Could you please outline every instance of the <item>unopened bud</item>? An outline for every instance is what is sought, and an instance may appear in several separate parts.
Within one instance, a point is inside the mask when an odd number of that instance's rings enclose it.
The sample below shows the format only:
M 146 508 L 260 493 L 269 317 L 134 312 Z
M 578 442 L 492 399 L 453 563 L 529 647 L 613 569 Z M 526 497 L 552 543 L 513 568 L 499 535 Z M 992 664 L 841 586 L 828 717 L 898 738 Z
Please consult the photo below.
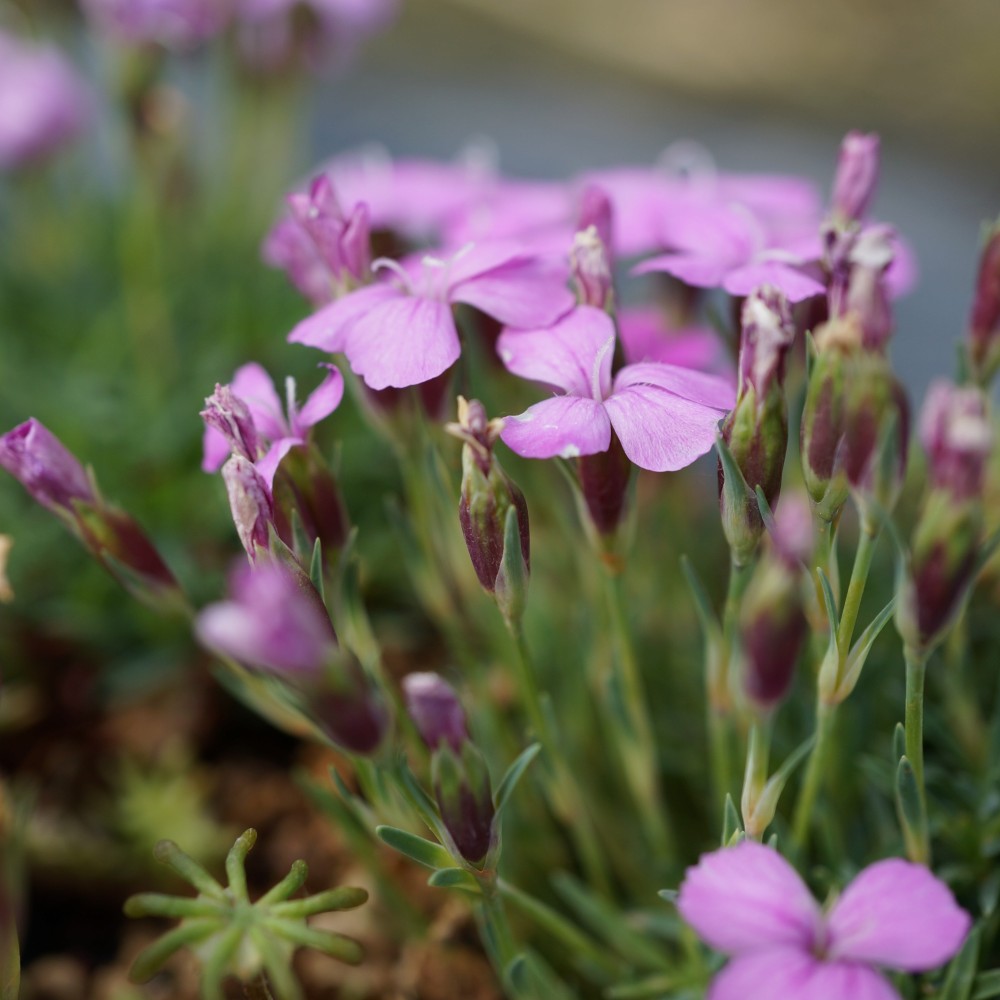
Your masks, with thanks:
M 205 399 L 206 407 L 200 414 L 206 425 L 220 432 L 229 444 L 232 454 L 241 456 L 250 462 L 255 462 L 259 456 L 259 440 L 255 424 L 247 403 L 233 392 L 231 386 L 217 384 L 213 395 Z
M 407 674 L 402 681 L 406 708 L 421 737 L 431 750 L 435 750 L 442 744 L 447 744 L 454 752 L 459 753 L 462 745 L 469 737 L 465 713 L 455 691 L 440 675 L 429 672 Z
M 613 209 L 611 200 L 605 189 L 598 185 L 590 183 L 582 191 L 579 216 L 577 222 L 577 231 L 584 231 L 592 227 L 596 230 L 596 234 L 609 253 L 612 247 L 613 231 Z
M 473 566 L 481 584 L 489 593 L 495 593 L 504 553 L 507 512 L 512 509 L 516 512 L 520 553 L 526 568 L 530 568 L 530 540 L 527 505 L 522 492 L 504 471 L 493 454 L 493 448 L 502 427 L 502 420 L 488 420 L 483 405 L 477 400 L 467 401 L 459 396 L 459 422 L 447 425 L 446 429 L 464 442 L 462 457 L 463 472 L 459 508 L 460 523 Z
M 570 253 L 570 265 L 578 300 L 581 305 L 593 306 L 600 309 L 607 309 L 613 302 L 613 285 L 610 256 L 607 246 L 600 237 L 595 226 L 591 226 L 576 233 Z
M 975 378 L 982 385 L 988 384 L 1000 366 L 1000 221 L 989 228 L 981 254 L 974 297 L 969 320 L 968 343 L 968 353 Z
M 440 746 L 432 757 L 432 778 L 435 796 L 453 854 L 475 868 L 482 870 L 490 865 L 499 845 L 489 774 L 482 753 L 470 742 L 466 740 L 457 754 L 446 744 Z
M 245 550 L 252 561 L 257 561 L 258 549 L 266 551 L 269 547 L 270 528 L 274 521 L 274 510 L 273 499 L 265 481 L 253 464 L 241 455 L 233 454 L 222 468 L 222 476 L 226 486 L 235 527 Z
M 865 134 L 853 130 L 847 134 L 842 142 L 833 186 L 832 201 L 834 212 L 846 221 L 860 221 L 867 212 L 876 190 L 879 175 L 880 143 L 878 135 L 873 133 Z
M 742 335 L 740 355 L 740 383 L 735 407 L 723 422 L 721 436 L 746 483 L 726 484 L 725 462 L 719 461 L 720 504 L 723 528 L 735 561 L 742 566 L 751 559 L 764 529 L 754 493 L 757 487 L 761 488 L 771 506 L 776 504 L 780 490 L 787 440 L 787 405 L 783 388 L 785 356 L 796 334 L 787 300 L 779 290 L 765 285 L 747 298 L 742 315 Z
M 351 753 L 361 756 L 373 756 L 382 745 L 389 731 L 391 718 L 382 692 L 354 660 L 341 651 L 331 662 L 321 683 L 308 685 L 308 701 L 310 713 L 321 731 L 339 746 Z
M 985 469 L 992 447 L 992 430 L 987 399 L 981 390 L 971 386 L 957 387 L 941 379 L 933 383 L 929 390 L 921 415 L 920 428 L 921 441 L 928 457 L 932 488 L 947 491 L 957 502 L 980 497 L 983 491 Z
M 861 329 L 863 349 L 882 352 L 893 331 L 893 315 L 885 280 L 887 271 L 895 256 L 893 229 L 885 226 L 872 226 L 860 232 L 848 254 L 846 291 L 841 303 L 831 303 L 831 315 L 854 315 Z
M 607 540 L 615 533 L 624 516 L 627 491 L 633 465 L 625 454 L 617 435 L 612 428 L 610 445 L 607 451 L 578 458 L 578 474 L 581 491 L 592 524 L 601 540 Z

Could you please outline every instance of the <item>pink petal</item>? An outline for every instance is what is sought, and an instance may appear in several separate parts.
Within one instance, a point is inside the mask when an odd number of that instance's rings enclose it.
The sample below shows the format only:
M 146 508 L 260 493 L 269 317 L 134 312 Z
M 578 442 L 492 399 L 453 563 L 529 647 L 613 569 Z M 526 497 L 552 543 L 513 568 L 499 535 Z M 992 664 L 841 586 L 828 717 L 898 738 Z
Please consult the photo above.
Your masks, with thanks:
M 732 381 L 725 377 L 701 372 L 675 365 L 655 362 L 647 362 L 626 366 L 614 377 L 614 394 L 633 386 L 655 386 L 680 397 L 726 413 L 735 405 L 735 388 Z
M 740 954 L 757 950 L 792 946 L 807 952 L 811 950 L 819 935 L 823 920 L 819 907 L 792 866 L 774 850 L 757 843 L 747 841 L 703 855 L 696 866 L 689 868 L 681 886 L 677 906 L 681 916 L 712 947 L 727 954 Z
M 665 247 L 694 257 L 716 260 L 728 269 L 736 266 L 751 257 L 755 242 L 763 243 L 765 233 L 762 223 L 745 206 L 735 206 L 697 197 L 675 202 L 664 215 L 661 231 L 661 238 Z
M 915 252 L 912 246 L 896 233 L 894 240 L 895 257 L 888 268 L 885 276 L 886 284 L 891 299 L 899 298 L 909 293 L 915 285 L 919 277 L 919 267 Z
M 536 404 L 520 415 L 506 418 L 501 438 L 515 453 L 528 458 L 572 457 L 594 454 L 608 450 L 611 439 L 611 425 L 603 406 L 592 399 L 569 395 L 555 397 Z
M 677 329 L 668 328 L 661 310 L 654 307 L 621 308 L 618 313 L 618 328 L 627 363 L 654 361 L 704 370 L 718 370 L 724 363 L 722 345 L 719 337 L 710 328 L 693 326 Z
M 450 306 L 440 301 L 417 297 L 404 296 L 381 302 L 359 319 L 350 329 L 344 349 L 352 368 L 372 389 L 400 388 L 425 382 L 442 373 L 458 359 L 461 349 Z
M 899 859 L 887 859 L 867 867 L 846 888 L 828 917 L 829 953 L 839 958 L 863 961 L 912 972 L 926 971 L 942 964 L 954 956 L 962 945 L 971 925 L 971 917 L 958 906 L 949 888 L 924 867 Z
M 631 274 L 641 275 L 653 272 L 667 272 L 690 286 L 712 288 L 719 287 L 729 272 L 731 262 L 708 257 L 686 254 L 673 253 L 655 257 L 643 262 L 632 269 Z
M 482 274 L 452 285 L 449 297 L 452 301 L 463 302 L 477 308 L 505 324 L 522 328 L 547 327 L 571 309 L 575 300 L 567 285 L 568 265 L 541 257 L 528 257 L 513 260 Z
M 789 263 L 771 260 L 759 260 L 730 271 L 721 285 L 729 294 L 737 296 L 747 296 L 762 284 L 770 284 L 780 288 L 791 302 L 798 302 L 816 295 L 823 294 L 826 290 L 824 285 Z
M 707 994 L 707 1000 L 900 1000 L 898 993 L 881 975 L 867 966 L 850 963 L 821 961 L 808 952 L 796 948 L 783 947 L 758 953 L 739 956 L 731 961 L 714 979 Z
M 348 334 L 355 324 L 377 305 L 389 300 L 401 298 L 406 295 L 388 281 L 359 289 L 325 306 L 297 325 L 288 336 L 289 342 L 305 344 L 332 353 L 344 352 Z
M 255 465 L 257 471 L 265 481 L 269 490 L 273 490 L 273 481 L 278 467 L 281 461 L 292 447 L 303 444 L 303 440 L 296 437 L 284 437 L 273 442 L 267 452 Z
M 206 425 L 203 434 L 203 458 L 201 466 L 203 471 L 211 473 L 218 471 L 229 456 L 231 450 L 229 443 L 221 432 L 210 426 Z
M 250 410 L 257 431 L 263 438 L 272 441 L 284 436 L 287 432 L 282 404 L 276 392 L 272 378 L 261 365 L 251 362 L 242 366 L 235 372 L 231 387 L 233 392 L 245 402 Z
M 724 412 L 677 396 L 657 386 L 639 384 L 617 392 L 605 401 L 605 407 L 626 454 L 635 465 L 654 472 L 674 471 L 685 467 L 710 450 L 715 442 L 718 424 Z
M 293 430 L 296 435 L 304 435 L 306 429 L 313 426 L 333 412 L 340 404 L 344 391 L 344 383 L 342 373 L 333 364 L 323 364 L 328 370 L 326 377 L 307 399 L 299 411 Z
M 612 352 L 600 353 L 605 344 L 615 337 L 614 323 L 604 311 L 588 306 L 580 306 L 546 330 L 503 330 L 497 342 L 497 351 L 506 368 L 515 375 L 560 389 L 574 396 L 594 398 L 594 360 L 600 360 L 597 374 L 599 394 L 602 398 L 610 391 Z

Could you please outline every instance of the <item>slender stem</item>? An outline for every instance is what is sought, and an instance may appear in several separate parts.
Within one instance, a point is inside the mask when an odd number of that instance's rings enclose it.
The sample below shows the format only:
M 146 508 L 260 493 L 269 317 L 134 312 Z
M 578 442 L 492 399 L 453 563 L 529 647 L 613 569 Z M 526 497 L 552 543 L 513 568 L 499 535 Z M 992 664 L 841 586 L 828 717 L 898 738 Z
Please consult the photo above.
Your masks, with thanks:
M 906 755 L 911 764 L 917 785 L 920 809 L 919 828 L 916 832 L 918 840 L 913 847 L 915 856 L 911 859 L 929 865 L 930 855 L 923 753 L 923 716 L 924 684 L 927 653 L 916 651 L 907 646 L 904 651 L 906 666 L 906 693 L 904 726 Z
M 551 804 L 556 815 L 565 825 L 577 851 L 589 883 L 596 889 L 607 894 L 611 893 L 611 881 L 606 862 L 591 815 L 563 749 L 559 736 L 543 708 L 533 660 L 520 622 L 511 622 L 508 627 L 515 642 L 519 685 L 531 723 L 546 752 L 547 762 L 552 771 Z
M 810 755 L 805 777 L 797 802 L 793 819 L 792 836 L 792 845 L 796 851 L 801 850 L 806 844 L 815 803 L 823 776 L 827 747 L 832 729 L 836 706 L 818 699 L 816 714 L 816 739 Z
M 760 719 L 755 718 L 751 724 L 748 740 L 748 747 L 741 804 L 741 811 L 747 836 L 751 839 L 759 841 L 767 824 L 761 825 L 755 815 L 758 801 L 768 779 L 771 733 L 772 727 L 770 717 Z
M 673 857 L 673 843 L 666 819 L 659 779 L 659 758 L 654 731 L 648 712 L 648 702 L 626 617 L 620 574 L 604 569 L 603 576 L 616 655 L 617 679 L 625 719 L 612 708 L 609 717 L 623 759 L 625 774 L 639 813 L 639 818 L 651 847 L 662 861 Z
M 508 986 L 506 974 L 510 964 L 517 955 L 517 948 L 514 941 L 500 895 L 495 882 L 482 885 L 481 916 L 485 931 L 483 935 L 487 950 L 495 971 L 504 988 Z

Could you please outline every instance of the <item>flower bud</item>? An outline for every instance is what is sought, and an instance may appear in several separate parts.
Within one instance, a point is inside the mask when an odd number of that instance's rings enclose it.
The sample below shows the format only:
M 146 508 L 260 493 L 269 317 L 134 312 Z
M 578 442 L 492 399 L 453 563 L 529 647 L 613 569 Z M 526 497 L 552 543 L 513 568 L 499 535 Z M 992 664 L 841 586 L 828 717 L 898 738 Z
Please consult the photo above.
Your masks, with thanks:
M 512 508 L 516 511 L 520 542 L 520 553 L 526 568 L 530 569 L 530 540 L 527 505 L 522 492 L 506 474 L 493 454 L 493 448 L 502 427 L 502 420 L 488 420 L 483 405 L 477 400 L 467 401 L 459 396 L 458 410 L 459 422 L 447 425 L 446 429 L 464 442 L 462 457 L 463 471 L 459 509 L 461 527 L 476 574 L 483 588 L 490 593 L 495 593 L 504 553 L 506 519 L 508 510 Z
M 785 499 L 776 515 L 775 529 L 771 542 L 755 569 L 742 603 L 739 620 L 743 683 L 746 696 L 757 711 L 763 713 L 773 710 L 787 695 L 792 683 L 795 666 L 808 632 L 801 578 L 802 563 L 812 554 L 813 538 L 810 512 L 806 504 L 794 497 Z
M 32 418 L 0 437 L 0 465 L 18 479 L 34 500 L 63 517 L 75 518 L 74 501 L 95 503 L 96 499 L 89 477 L 80 463 L 44 425 Z
M 462 745 L 469 737 L 465 713 L 453 688 L 440 675 L 429 672 L 420 672 L 407 675 L 402 682 L 406 707 L 424 742 L 433 751 L 443 744 L 447 744 L 455 753 L 459 753 Z
M 593 227 L 598 238 L 609 254 L 613 244 L 613 205 L 607 193 L 599 184 L 587 184 L 582 193 L 577 227 L 578 233 Z
M 874 196 L 879 174 L 880 144 L 878 135 L 873 133 L 865 134 L 852 130 L 845 137 L 841 146 L 832 194 L 833 211 L 845 221 L 860 221 L 865 215 Z
M 933 384 L 923 410 L 921 424 L 923 443 L 929 457 L 930 487 L 913 537 L 911 556 L 897 604 L 896 623 L 905 643 L 916 651 L 928 651 L 945 636 L 972 582 L 982 540 L 984 520 L 982 498 L 984 468 L 992 446 L 992 430 L 985 396 L 975 387 L 957 388 L 943 381 Z
M 322 733 L 348 752 L 361 756 L 372 756 L 378 751 L 389 732 L 391 717 L 381 691 L 356 662 L 341 651 L 328 668 L 321 683 L 307 685 L 308 701 L 310 714 Z
M 432 780 L 435 796 L 453 854 L 480 871 L 490 866 L 499 846 L 489 774 L 482 754 L 471 742 L 465 741 L 457 753 L 448 744 L 441 744 L 432 757 Z
M 893 230 L 886 226 L 874 226 L 861 231 L 855 239 L 847 257 L 846 290 L 840 302 L 833 302 L 834 295 L 831 289 L 831 315 L 854 314 L 861 328 L 863 349 L 882 352 L 893 330 L 893 316 L 885 279 L 887 271 L 894 258 Z
M 969 358 L 975 379 L 984 386 L 992 379 L 1000 365 L 1000 222 L 996 222 L 988 231 L 981 254 L 974 297 L 970 315 L 967 346 Z
M 721 434 L 750 491 L 726 487 L 724 465 L 719 466 L 720 503 L 723 527 L 734 559 L 742 566 L 752 557 L 764 528 L 753 492 L 760 485 L 770 505 L 776 504 L 780 490 L 787 440 L 787 406 L 783 388 L 785 356 L 796 334 L 789 306 L 784 294 L 770 286 L 762 286 L 746 299 L 742 314 L 742 334 L 739 367 L 740 375 L 736 405 L 723 422 Z
M 591 306 L 601 309 L 612 307 L 614 295 L 610 255 L 607 245 L 601 239 L 595 226 L 590 227 L 575 234 L 570 254 L 570 266 L 579 304 Z
M 624 516 L 627 491 L 633 465 L 627 458 L 616 433 L 612 428 L 610 445 L 607 451 L 577 458 L 580 488 L 591 523 L 602 541 L 609 539 L 617 529 Z
M 259 454 L 259 438 L 253 418 L 247 403 L 233 392 L 231 386 L 217 384 L 213 395 L 205 399 L 206 407 L 200 414 L 206 425 L 220 432 L 226 440 L 233 455 L 238 455 L 252 463 L 257 461 Z
M 253 563 L 258 559 L 258 549 L 266 551 L 270 543 L 270 527 L 274 522 L 275 514 L 272 496 L 264 479 L 251 462 L 241 455 L 234 453 L 222 468 L 222 476 L 225 483 L 235 526 L 243 546 Z

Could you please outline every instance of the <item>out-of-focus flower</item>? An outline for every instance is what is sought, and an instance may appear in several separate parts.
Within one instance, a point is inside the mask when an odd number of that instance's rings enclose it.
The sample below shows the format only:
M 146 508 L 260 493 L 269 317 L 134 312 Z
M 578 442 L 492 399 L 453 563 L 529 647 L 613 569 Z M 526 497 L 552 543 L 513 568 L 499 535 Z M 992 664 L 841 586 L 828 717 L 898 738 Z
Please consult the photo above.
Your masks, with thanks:
M 327 375 L 300 408 L 296 401 L 295 379 L 286 378 L 286 399 L 284 408 L 276 392 L 273 380 L 259 364 L 249 363 L 240 367 L 229 385 L 216 387 L 215 393 L 206 399 L 206 410 L 201 413 L 207 427 L 204 432 L 202 469 L 209 472 L 217 471 L 230 452 L 238 453 L 253 462 L 268 488 L 272 488 L 276 471 L 281 461 L 292 447 L 305 444 L 309 429 L 336 409 L 343 396 L 343 377 L 335 366 L 326 363 Z
M 251 561 L 256 562 L 259 550 L 268 551 L 271 525 L 275 522 L 274 502 L 270 487 L 252 463 L 241 454 L 233 454 L 221 468 L 235 526 L 240 539 Z
M 409 673 L 402 682 L 407 710 L 427 746 L 434 751 L 444 742 L 456 753 L 460 752 L 461 746 L 469 737 L 465 713 L 454 689 L 439 674 L 428 672 Z
M 983 493 L 985 468 L 994 443 L 987 399 L 980 389 L 973 386 L 957 387 L 943 380 L 931 385 L 922 413 L 921 439 L 929 461 L 930 487 L 915 530 L 907 573 L 902 582 L 897 607 L 897 625 L 907 645 L 915 652 L 926 652 L 945 636 L 972 583 L 984 531 Z
M 1000 363 L 1000 221 L 987 230 L 981 253 L 974 296 L 968 324 L 967 347 L 973 374 L 977 381 L 984 386 L 993 378 Z
M 732 374 L 732 364 L 720 337 L 708 326 L 694 325 L 672 328 L 659 307 L 624 307 L 617 312 L 618 330 L 626 362 L 630 364 L 648 361 L 659 362 L 714 373 L 728 377 Z
M 846 222 L 858 222 L 866 216 L 877 186 L 880 162 L 880 140 L 877 134 L 852 131 L 845 136 L 841 146 L 832 194 L 832 209 L 836 216 Z
M 774 849 L 747 841 L 702 856 L 697 866 L 688 869 L 676 904 L 681 915 L 711 947 L 733 957 L 708 988 L 708 1000 L 769 1000 L 779 997 L 797 1000 L 899 1000 L 899 993 L 877 969 L 881 967 L 922 973 L 941 965 L 958 952 L 971 926 L 971 918 L 956 903 L 949 889 L 923 866 L 898 859 L 883 860 L 867 867 L 848 886 L 825 914 L 793 868 Z
M 320 675 L 337 653 L 336 637 L 332 625 L 319 597 L 306 579 L 301 579 L 285 566 L 275 561 L 254 567 L 243 565 L 230 578 L 229 599 L 209 606 L 198 615 L 195 634 L 206 647 L 252 667 L 273 672 L 307 675 Z
M 27 165 L 54 152 L 78 135 L 88 123 L 91 112 L 86 86 L 61 53 L 53 47 L 30 44 L 0 30 L 0 170 L 7 170 Z
M 566 286 L 567 264 L 536 254 L 515 243 L 505 241 L 467 246 L 447 260 L 427 255 L 404 265 L 384 258 L 374 262 L 373 268 L 391 271 L 391 278 L 352 292 L 330 304 L 296 326 L 288 340 L 330 351 L 345 353 L 353 370 L 373 389 L 420 384 L 446 371 L 457 359 L 461 350 L 451 304 L 466 303 L 515 328 L 550 324 L 571 307 L 574 299 Z
M 638 275 L 663 270 L 691 286 L 722 289 L 735 296 L 747 296 L 758 286 L 766 284 L 778 287 L 793 303 L 825 292 L 824 286 L 803 270 L 809 259 L 798 249 L 797 241 L 780 239 L 768 231 L 764 223 L 745 205 L 694 202 L 673 205 L 662 222 L 661 241 L 671 251 L 642 262 L 632 270 Z
M 685 467 L 713 446 L 719 420 L 733 404 L 733 387 L 722 378 L 670 365 L 651 362 L 626 366 L 611 379 L 616 330 L 612 320 L 604 311 L 582 305 L 549 329 L 528 331 L 505 330 L 498 342 L 498 352 L 506 367 L 514 374 L 555 387 L 561 394 L 530 407 L 525 413 L 507 419 L 501 437 L 516 453 L 533 458 L 588 456 L 609 450 L 613 429 L 630 461 L 651 471 L 671 471 Z
M 82 6 L 100 29 L 122 41 L 133 45 L 156 44 L 172 50 L 186 50 L 194 48 L 218 34 L 225 28 L 231 13 L 230 0 L 81 0 Z
M 300 60 L 315 71 L 329 64 L 342 65 L 348 63 L 367 39 L 388 27 L 398 11 L 399 0 L 232 0 L 239 43 L 244 57 L 252 67 L 267 72 L 284 68 Z

